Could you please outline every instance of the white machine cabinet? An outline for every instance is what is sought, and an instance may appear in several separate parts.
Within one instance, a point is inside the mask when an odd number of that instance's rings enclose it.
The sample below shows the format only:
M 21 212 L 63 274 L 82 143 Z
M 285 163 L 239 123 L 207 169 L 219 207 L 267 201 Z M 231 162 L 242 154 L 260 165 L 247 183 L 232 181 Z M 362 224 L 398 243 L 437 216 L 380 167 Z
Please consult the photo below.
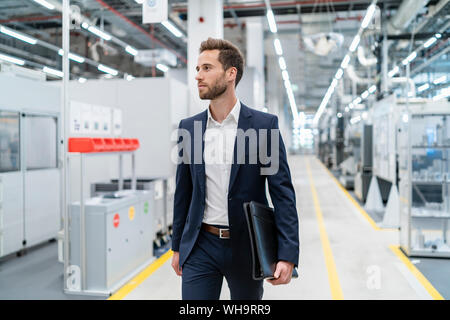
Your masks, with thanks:
M 448 229 L 450 217 L 450 104 L 446 101 L 428 105 L 421 113 L 409 113 L 408 117 L 405 116 L 399 137 L 399 193 L 400 223 L 401 227 L 400 234 L 400 244 L 403 251 L 410 256 L 435 257 L 443 257 L 450 258 L 449 234 Z
M 91 198 L 85 202 L 86 230 L 86 292 L 110 293 L 115 291 L 153 259 L 153 230 L 152 207 L 153 189 L 143 191 L 123 191 L 115 194 L 115 198 L 106 196 Z M 74 202 L 71 206 L 70 253 L 70 260 L 72 265 L 81 266 L 80 235 L 80 204 Z

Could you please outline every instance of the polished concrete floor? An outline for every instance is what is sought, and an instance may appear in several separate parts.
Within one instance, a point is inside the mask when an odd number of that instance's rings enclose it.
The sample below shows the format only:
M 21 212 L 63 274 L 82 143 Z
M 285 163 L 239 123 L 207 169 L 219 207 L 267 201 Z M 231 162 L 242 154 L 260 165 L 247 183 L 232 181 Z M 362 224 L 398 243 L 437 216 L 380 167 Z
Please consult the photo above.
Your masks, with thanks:
M 398 230 L 383 230 L 378 228 L 360 208 L 355 200 L 339 186 L 327 169 L 313 156 L 296 156 L 289 157 L 291 173 L 296 192 L 298 210 L 300 225 L 300 249 L 299 278 L 291 281 L 288 285 L 276 286 L 265 283 L 264 299 L 284 300 L 295 299 L 424 299 L 450 298 L 449 259 L 407 259 L 397 250 L 399 235 Z M 57 243 L 51 243 L 31 251 L 23 257 L 0 261 L 0 299 L 77 299 L 82 297 L 67 295 L 62 292 L 62 264 L 57 262 Z M 181 279 L 172 271 L 170 258 L 164 261 L 158 260 L 149 267 L 151 271 L 146 275 L 137 277 L 111 297 L 118 299 L 181 299 Z M 220 299 L 230 299 L 229 291 L 225 280 Z M 84 297 L 90 299 L 96 297 Z
M 397 230 L 377 230 L 340 188 L 322 164 L 314 156 L 291 156 L 289 160 L 293 182 L 296 190 L 297 208 L 299 214 L 301 247 L 300 251 L 299 278 L 291 281 L 288 285 L 276 286 L 265 283 L 264 299 L 432 299 L 440 296 L 433 291 L 411 271 L 411 264 L 406 265 L 393 250 L 392 246 L 398 246 L 399 235 Z M 170 259 L 132 291 L 126 295 L 124 299 L 181 299 L 181 279 L 171 270 Z M 229 292 L 225 281 L 220 299 L 229 299 Z

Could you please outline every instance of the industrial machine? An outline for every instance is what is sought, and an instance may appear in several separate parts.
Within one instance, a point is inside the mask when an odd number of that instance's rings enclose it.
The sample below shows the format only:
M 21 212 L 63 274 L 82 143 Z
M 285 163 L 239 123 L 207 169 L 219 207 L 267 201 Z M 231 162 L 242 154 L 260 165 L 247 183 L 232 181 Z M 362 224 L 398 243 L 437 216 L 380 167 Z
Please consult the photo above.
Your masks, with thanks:
M 61 169 L 58 159 L 60 150 L 58 140 L 58 136 L 60 128 L 60 90 L 44 81 L 40 72 L 29 70 L 25 76 L 7 72 L 0 72 L 0 83 L 1 91 L 9 94 L 0 94 L 0 181 L 0 249 L 0 258 L 15 253 L 21 255 L 28 248 L 56 238 L 61 224 Z
M 372 177 L 372 133 L 373 129 L 372 125 L 362 124 L 361 136 L 360 155 L 360 160 L 357 166 L 357 172 L 355 177 L 354 186 L 354 190 L 355 194 L 362 202 L 366 202 L 367 194 L 369 189 L 370 181 Z
M 153 256 L 153 216 L 153 190 L 135 191 L 127 190 L 88 199 L 84 204 L 85 210 L 85 268 L 86 276 L 84 288 L 87 292 L 102 294 L 108 294 L 115 291 L 150 262 Z M 71 220 L 70 241 L 71 245 L 70 252 L 70 262 L 72 266 L 82 266 L 82 254 L 80 234 L 80 202 L 71 204 L 70 214 Z
M 450 251 L 448 225 L 450 217 L 450 103 L 445 101 L 429 103 L 418 112 L 409 112 L 404 118 L 399 136 L 399 166 L 400 222 L 401 226 L 400 239 L 400 244 L 403 251 L 410 256 L 441 257 L 450 258 Z
M 157 247 L 161 246 L 162 243 L 167 242 L 169 237 L 173 218 L 173 184 L 168 183 L 173 181 L 173 179 L 163 178 L 146 178 L 138 177 L 136 182 L 137 190 L 148 190 L 153 192 L 153 198 L 149 200 L 152 202 L 153 212 L 153 217 L 154 235 L 152 239 Z M 119 179 L 112 179 L 108 182 L 97 182 L 91 184 L 91 196 L 93 197 L 113 193 L 119 191 Z M 123 186 L 124 190 L 131 190 L 131 179 L 124 179 Z

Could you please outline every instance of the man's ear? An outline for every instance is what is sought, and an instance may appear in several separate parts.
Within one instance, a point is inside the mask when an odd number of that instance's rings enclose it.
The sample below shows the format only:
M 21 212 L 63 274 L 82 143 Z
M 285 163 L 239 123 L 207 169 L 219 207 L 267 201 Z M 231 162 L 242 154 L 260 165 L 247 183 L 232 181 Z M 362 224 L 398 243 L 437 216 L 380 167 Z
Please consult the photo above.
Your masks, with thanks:
M 236 80 L 237 72 L 237 68 L 233 67 L 231 67 L 226 71 L 227 75 L 229 81 Z

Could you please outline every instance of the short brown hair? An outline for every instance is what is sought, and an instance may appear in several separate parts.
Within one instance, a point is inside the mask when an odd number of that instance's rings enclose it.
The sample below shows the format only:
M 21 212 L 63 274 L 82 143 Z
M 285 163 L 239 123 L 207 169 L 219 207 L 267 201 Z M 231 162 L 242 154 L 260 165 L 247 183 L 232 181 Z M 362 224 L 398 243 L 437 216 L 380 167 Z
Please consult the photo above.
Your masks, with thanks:
M 243 74 L 244 64 L 244 59 L 242 54 L 240 50 L 233 44 L 229 41 L 222 39 L 209 38 L 202 42 L 200 46 L 200 53 L 206 50 L 218 50 L 220 51 L 218 59 L 222 65 L 224 70 L 228 70 L 230 67 L 234 67 L 237 69 L 237 73 L 235 83 L 236 87 L 241 79 Z

